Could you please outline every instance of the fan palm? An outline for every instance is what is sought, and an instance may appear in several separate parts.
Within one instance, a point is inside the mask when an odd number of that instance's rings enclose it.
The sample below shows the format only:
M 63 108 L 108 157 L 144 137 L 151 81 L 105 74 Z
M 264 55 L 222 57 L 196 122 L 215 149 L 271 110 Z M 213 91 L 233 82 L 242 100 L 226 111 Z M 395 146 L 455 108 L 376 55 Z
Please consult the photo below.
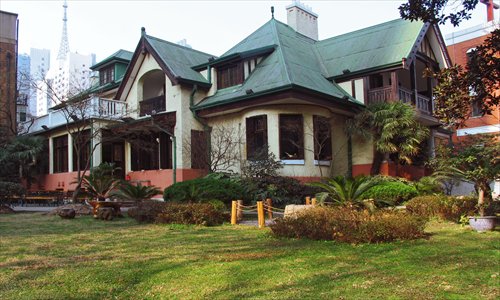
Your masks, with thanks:
M 142 201 L 150 199 L 156 195 L 161 194 L 161 191 L 157 187 L 153 186 L 143 186 L 139 183 L 138 185 L 134 185 L 128 182 L 124 182 L 120 187 L 120 188 L 114 195 L 122 199 L 121 200 L 142 202 Z
M 379 174 L 381 164 L 385 156 L 393 154 L 398 165 L 401 160 L 408 163 L 412 163 L 412 157 L 418 154 L 421 145 L 428 135 L 429 131 L 416 120 L 416 113 L 414 108 L 407 104 L 400 102 L 393 102 L 389 103 L 379 103 L 368 106 L 366 110 L 357 115 L 354 119 L 348 126 L 350 134 L 357 134 L 366 138 L 371 137 L 376 151 L 373 160 L 371 175 Z
M 335 177 L 327 179 L 323 182 L 312 183 L 309 185 L 322 188 L 325 192 L 318 193 L 316 196 L 320 203 L 324 202 L 326 199 L 330 199 L 335 203 L 339 205 L 366 206 L 369 204 L 362 198 L 362 194 L 372 188 L 378 182 L 369 177 L 363 176 L 357 176 L 353 178 L 350 178 L 342 176 L 335 176 Z
M 40 137 L 34 136 L 36 137 L 23 136 L 21 137 L 17 137 L 12 143 L 7 146 L 5 151 L 6 155 L 3 159 L 11 159 L 17 162 L 19 167 L 19 178 L 25 178 L 29 189 L 33 180 L 33 169 L 37 164 L 39 160 L 40 155 L 45 149 L 44 143 L 44 139 Z
M 87 191 L 90 195 L 96 198 L 100 201 L 102 201 L 110 197 L 115 189 L 116 189 L 120 182 L 121 181 L 117 180 L 110 176 L 99 176 L 92 173 L 83 177 L 82 185 Z

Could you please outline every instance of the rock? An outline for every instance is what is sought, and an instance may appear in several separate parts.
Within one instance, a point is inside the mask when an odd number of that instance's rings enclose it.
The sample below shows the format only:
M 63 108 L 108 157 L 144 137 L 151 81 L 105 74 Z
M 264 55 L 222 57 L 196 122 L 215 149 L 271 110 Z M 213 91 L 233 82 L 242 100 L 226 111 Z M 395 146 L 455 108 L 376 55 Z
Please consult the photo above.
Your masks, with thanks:
M 8 206 L 4 205 L 0 205 L 0 214 L 12 214 L 16 212 L 11 208 Z
M 91 215 L 92 213 L 92 207 L 88 206 L 89 205 L 77 204 L 69 204 L 62 206 L 58 207 L 47 213 L 45 214 L 50 215 L 58 215 L 60 210 L 67 209 L 74 209 L 77 216 L 78 215 Z
M 297 213 L 304 210 L 313 208 L 315 206 L 311 205 L 286 205 L 284 215 L 285 219 L 287 217 L 296 217 Z
M 64 208 L 66 209 L 61 209 L 58 213 L 59 216 L 64 219 L 74 219 L 76 215 L 76 213 L 74 209 L 68 208 Z
M 108 221 L 113 220 L 114 216 L 114 209 L 110 207 L 100 207 L 98 210 L 97 214 L 97 218 L 102 220 L 106 220 Z

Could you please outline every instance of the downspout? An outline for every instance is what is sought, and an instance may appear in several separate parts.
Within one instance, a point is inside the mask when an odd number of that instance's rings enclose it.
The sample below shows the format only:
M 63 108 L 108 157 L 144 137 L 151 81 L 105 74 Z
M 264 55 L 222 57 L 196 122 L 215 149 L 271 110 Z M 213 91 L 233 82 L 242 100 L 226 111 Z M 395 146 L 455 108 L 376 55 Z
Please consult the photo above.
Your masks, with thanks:
M 212 127 L 209 126 L 205 120 L 198 116 L 194 109 L 194 96 L 198 89 L 197 85 L 194 85 L 192 91 L 190 95 L 190 109 L 192 112 L 193 118 L 197 121 L 203 126 L 203 130 L 205 131 L 207 139 L 206 138 L 207 147 L 208 163 L 209 171 L 210 173 L 211 157 L 211 135 Z M 207 79 L 210 83 L 211 81 L 211 75 L 210 77 L 211 69 L 209 65 L 208 70 L 208 74 L 209 74 Z

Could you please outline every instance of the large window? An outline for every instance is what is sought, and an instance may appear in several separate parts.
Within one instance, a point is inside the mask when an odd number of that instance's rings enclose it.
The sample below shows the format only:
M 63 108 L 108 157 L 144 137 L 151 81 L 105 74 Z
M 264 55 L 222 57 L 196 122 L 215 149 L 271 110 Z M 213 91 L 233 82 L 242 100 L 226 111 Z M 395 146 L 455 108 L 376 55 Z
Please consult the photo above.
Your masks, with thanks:
M 59 173 L 68 172 L 68 135 L 62 135 L 64 136 L 57 137 L 53 139 L 53 173 Z
M 252 160 L 258 160 L 263 158 L 267 153 L 268 138 L 267 133 L 267 115 L 260 115 L 262 116 L 257 116 L 246 119 L 246 131 L 247 153 L 247 159 Z
M 205 131 L 191 130 L 191 168 L 196 169 L 208 169 L 209 167 L 206 132 Z
M 279 130 L 280 138 L 279 136 L 280 148 L 280 160 L 304 160 L 304 150 L 303 143 L 304 139 L 303 130 L 303 119 L 302 115 L 283 114 L 279 116 Z
M 79 158 L 80 166 L 80 170 L 84 170 L 90 158 L 90 144 L 91 137 L 90 130 L 86 130 L 73 135 L 73 171 L 78 171 L 78 156 Z
M 172 169 L 172 148 L 170 139 L 168 135 L 164 133 L 154 133 L 131 141 L 131 163 L 132 171 L 149 170 L 158 170 L 159 166 L 163 169 Z
M 243 83 L 244 77 L 243 65 L 240 61 L 236 63 L 232 63 L 217 68 L 217 89 L 221 89 L 229 87 Z
M 314 145 L 314 160 L 332 160 L 332 149 L 331 130 L 331 126 L 328 118 L 319 116 L 313 116 Z

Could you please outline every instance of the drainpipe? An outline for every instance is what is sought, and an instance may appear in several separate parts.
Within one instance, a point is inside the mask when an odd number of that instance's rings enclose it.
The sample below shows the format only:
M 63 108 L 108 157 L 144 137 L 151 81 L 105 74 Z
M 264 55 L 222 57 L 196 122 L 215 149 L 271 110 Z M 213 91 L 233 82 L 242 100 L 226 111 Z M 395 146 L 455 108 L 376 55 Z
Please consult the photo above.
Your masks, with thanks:
M 203 129 L 207 135 L 207 141 L 208 158 L 209 170 L 210 172 L 211 158 L 211 132 L 212 128 L 207 124 L 207 122 L 197 115 L 197 114 L 194 110 L 194 96 L 198 89 L 197 85 L 194 85 L 192 91 L 190 95 L 190 109 L 192 112 L 193 118 L 199 122 L 203 127 Z M 211 82 L 211 69 L 209 65 L 208 70 L 208 81 Z
M 176 182 L 177 161 L 176 148 L 177 150 L 176 136 L 172 133 L 155 123 L 154 122 L 153 116 L 151 116 L 151 122 L 153 126 L 154 126 L 161 131 L 165 133 L 171 138 L 173 145 L 173 184 L 177 183 Z

